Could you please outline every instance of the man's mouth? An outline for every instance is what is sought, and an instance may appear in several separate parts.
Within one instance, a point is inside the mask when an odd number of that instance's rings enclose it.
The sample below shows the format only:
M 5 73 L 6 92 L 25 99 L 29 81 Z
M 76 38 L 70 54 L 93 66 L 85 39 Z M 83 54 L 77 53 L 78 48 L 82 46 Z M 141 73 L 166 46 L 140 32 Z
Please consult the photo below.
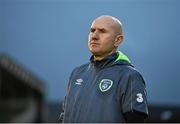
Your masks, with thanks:
M 90 45 L 101 45 L 99 43 L 95 42 L 91 42 Z

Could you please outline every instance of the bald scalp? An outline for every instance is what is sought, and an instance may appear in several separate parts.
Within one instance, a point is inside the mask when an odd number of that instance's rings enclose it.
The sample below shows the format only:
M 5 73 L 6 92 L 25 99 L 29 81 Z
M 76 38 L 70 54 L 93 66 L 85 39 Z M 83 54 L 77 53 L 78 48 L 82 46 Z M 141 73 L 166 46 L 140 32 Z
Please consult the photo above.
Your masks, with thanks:
M 122 23 L 116 18 L 112 16 L 107 15 L 103 15 L 98 17 L 92 22 L 94 23 L 96 21 L 107 21 L 109 25 L 110 24 L 112 27 L 113 25 L 113 29 L 114 27 L 116 33 L 118 34 L 116 35 L 122 35 L 123 34 L 122 27 Z

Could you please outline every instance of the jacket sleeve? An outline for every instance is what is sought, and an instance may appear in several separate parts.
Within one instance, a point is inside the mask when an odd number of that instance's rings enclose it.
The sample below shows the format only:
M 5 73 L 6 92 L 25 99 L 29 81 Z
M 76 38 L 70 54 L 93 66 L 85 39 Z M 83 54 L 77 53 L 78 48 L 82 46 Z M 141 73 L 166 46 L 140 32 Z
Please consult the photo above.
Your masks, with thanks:
M 148 110 L 147 97 L 145 85 L 145 82 L 143 78 L 140 73 L 135 70 L 129 74 L 125 78 L 125 82 L 124 80 L 123 87 L 121 96 L 121 105 L 123 113 L 127 122 L 143 122 L 148 116 Z
M 67 93 L 66 94 L 62 103 L 62 112 L 61 112 L 59 117 L 59 121 L 62 122 L 64 121 L 65 112 L 65 108 L 66 98 Z M 67 87 L 67 91 L 69 90 L 71 80 L 74 72 L 75 72 L 76 68 L 71 72 L 71 74 L 69 78 L 68 86 Z

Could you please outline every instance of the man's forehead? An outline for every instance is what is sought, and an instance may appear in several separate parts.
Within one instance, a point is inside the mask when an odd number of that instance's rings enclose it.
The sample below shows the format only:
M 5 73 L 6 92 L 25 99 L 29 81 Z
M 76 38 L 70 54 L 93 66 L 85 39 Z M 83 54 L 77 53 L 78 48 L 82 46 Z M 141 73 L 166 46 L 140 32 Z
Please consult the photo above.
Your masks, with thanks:
M 115 24 L 112 20 L 106 19 L 96 19 L 98 20 L 94 20 L 92 23 L 91 28 L 106 28 L 104 29 L 108 28 L 112 28 L 110 27 L 115 26 Z
M 91 27 L 96 27 L 105 28 L 109 28 L 113 27 L 114 29 L 114 27 L 118 27 L 122 24 L 118 23 L 118 20 L 117 19 L 110 16 L 99 16 L 101 17 L 96 18 L 92 23 Z

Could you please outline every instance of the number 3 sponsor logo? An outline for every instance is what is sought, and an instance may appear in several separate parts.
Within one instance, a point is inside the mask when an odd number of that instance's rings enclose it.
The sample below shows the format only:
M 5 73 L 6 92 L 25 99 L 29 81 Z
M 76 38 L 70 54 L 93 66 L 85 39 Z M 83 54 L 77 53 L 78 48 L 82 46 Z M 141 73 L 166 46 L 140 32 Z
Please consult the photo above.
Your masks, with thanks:
M 137 102 L 142 103 L 143 102 L 143 98 L 142 95 L 143 97 L 142 93 L 138 93 L 136 94 L 137 98 L 136 97 Z

